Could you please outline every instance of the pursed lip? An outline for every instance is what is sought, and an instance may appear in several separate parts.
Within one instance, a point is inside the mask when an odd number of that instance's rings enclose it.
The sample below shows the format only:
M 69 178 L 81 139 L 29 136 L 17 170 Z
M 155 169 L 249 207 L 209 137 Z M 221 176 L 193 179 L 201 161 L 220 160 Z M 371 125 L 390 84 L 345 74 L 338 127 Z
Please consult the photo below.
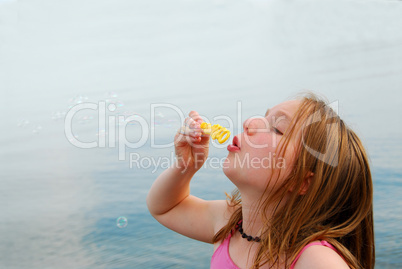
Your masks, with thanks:
M 239 140 L 236 135 L 233 139 L 232 144 L 228 145 L 227 150 L 230 152 L 239 152 L 240 150 Z
M 240 145 L 239 140 L 237 136 L 236 136 L 233 138 L 233 142 L 232 142 L 234 146 L 238 147 L 240 150 Z

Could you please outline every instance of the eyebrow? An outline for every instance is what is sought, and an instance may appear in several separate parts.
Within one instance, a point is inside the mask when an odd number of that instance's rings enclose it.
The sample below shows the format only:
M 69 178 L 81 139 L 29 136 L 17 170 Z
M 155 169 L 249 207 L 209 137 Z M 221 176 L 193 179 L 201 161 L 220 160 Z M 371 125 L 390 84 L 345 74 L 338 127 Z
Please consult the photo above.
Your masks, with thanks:
M 282 110 L 280 110 L 277 112 L 277 116 L 284 116 L 286 121 L 290 122 L 292 120 L 290 120 L 291 118 L 289 114 Z M 270 110 L 270 108 L 268 108 L 265 114 L 266 117 L 269 114 Z

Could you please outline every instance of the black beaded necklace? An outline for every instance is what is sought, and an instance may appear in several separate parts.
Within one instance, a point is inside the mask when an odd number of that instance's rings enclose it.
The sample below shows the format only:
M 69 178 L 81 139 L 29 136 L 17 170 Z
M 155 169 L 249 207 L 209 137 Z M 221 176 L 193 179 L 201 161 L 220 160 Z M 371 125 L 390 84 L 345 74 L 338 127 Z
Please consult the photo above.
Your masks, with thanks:
M 239 231 L 242 237 L 243 238 L 247 239 L 249 241 L 259 242 L 261 241 L 260 237 L 253 237 L 244 233 L 242 226 L 242 221 L 240 221 L 236 226 L 236 228 L 239 228 Z

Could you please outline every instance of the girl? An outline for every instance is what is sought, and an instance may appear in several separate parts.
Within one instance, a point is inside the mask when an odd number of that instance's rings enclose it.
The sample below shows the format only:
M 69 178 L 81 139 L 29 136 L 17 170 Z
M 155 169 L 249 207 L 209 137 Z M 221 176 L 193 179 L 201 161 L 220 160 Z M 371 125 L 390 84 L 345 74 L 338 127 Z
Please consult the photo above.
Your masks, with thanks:
M 232 144 L 228 146 L 228 155 L 223 166 L 224 174 L 238 187 L 228 200 L 206 201 L 190 195 L 190 180 L 208 157 L 209 137 L 201 132 L 200 125 L 203 121 L 197 112 L 191 111 L 184 124 L 192 130 L 186 134 L 176 133 L 175 140 L 176 164 L 162 173 L 153 184 L 147 198 L 148 210 L 160 223 L 177 232 L 194 239 L 214 244 L 214 252 L 211 262 L 211 268 L 289 268 L 299 269 L 324 268 L 374 268 L 375 256 L 373 222 L 373 191 L 371 175 L 367 156 L 361 142 L 354 132 L 318 97 L 311 94 L 281 103 L 266 112 L 265 117 L 248 119 L 243 124 L 244 132 L 234 137 Z M 281 165 L 272 165 L 274 160 Z

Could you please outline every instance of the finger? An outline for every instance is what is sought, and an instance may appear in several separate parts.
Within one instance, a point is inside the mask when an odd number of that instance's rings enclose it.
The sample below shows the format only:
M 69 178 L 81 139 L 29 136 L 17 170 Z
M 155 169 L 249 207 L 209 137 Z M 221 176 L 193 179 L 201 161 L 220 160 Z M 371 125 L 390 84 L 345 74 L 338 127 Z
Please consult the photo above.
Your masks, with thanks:
M 200 116 L 198 112 L 194 111 L 191 111 L 189 114 L 190 117 L 195 121 L 199 123 L 205 122 L 204 121 L 201 116 Z
M 189 114 L 190 118 L 191 117 L 199 116 L 199 113 L 196 111 L 190 111 Z
M 201 141 L 201 137 L 193 137 L 186 135 L 178 133 L 177 133 L 174 140 L 174 144 L 176 148 L 184 148 L 189 146 L 192 147 L 198 147 L 198 145 Z
M 201 132 L 200 124 L 190 117 L 188 117 L 185 119 L 184 126 L 185 126 L 196 131 L 197 132 Z
M 183 126 L 179 128 L 177 132 L 183 135 L 189 136 L 195 138 L 201 137 L 202 135 L 202 130 L 198 128 L 190 128 L 187 126 Z
M 192 142 L 190 141 L 194 139 L 184 133 L 179 129 L 179 130 L 176 134 L 174 140 L 174 145 L 178 147 L 186 146 Z

